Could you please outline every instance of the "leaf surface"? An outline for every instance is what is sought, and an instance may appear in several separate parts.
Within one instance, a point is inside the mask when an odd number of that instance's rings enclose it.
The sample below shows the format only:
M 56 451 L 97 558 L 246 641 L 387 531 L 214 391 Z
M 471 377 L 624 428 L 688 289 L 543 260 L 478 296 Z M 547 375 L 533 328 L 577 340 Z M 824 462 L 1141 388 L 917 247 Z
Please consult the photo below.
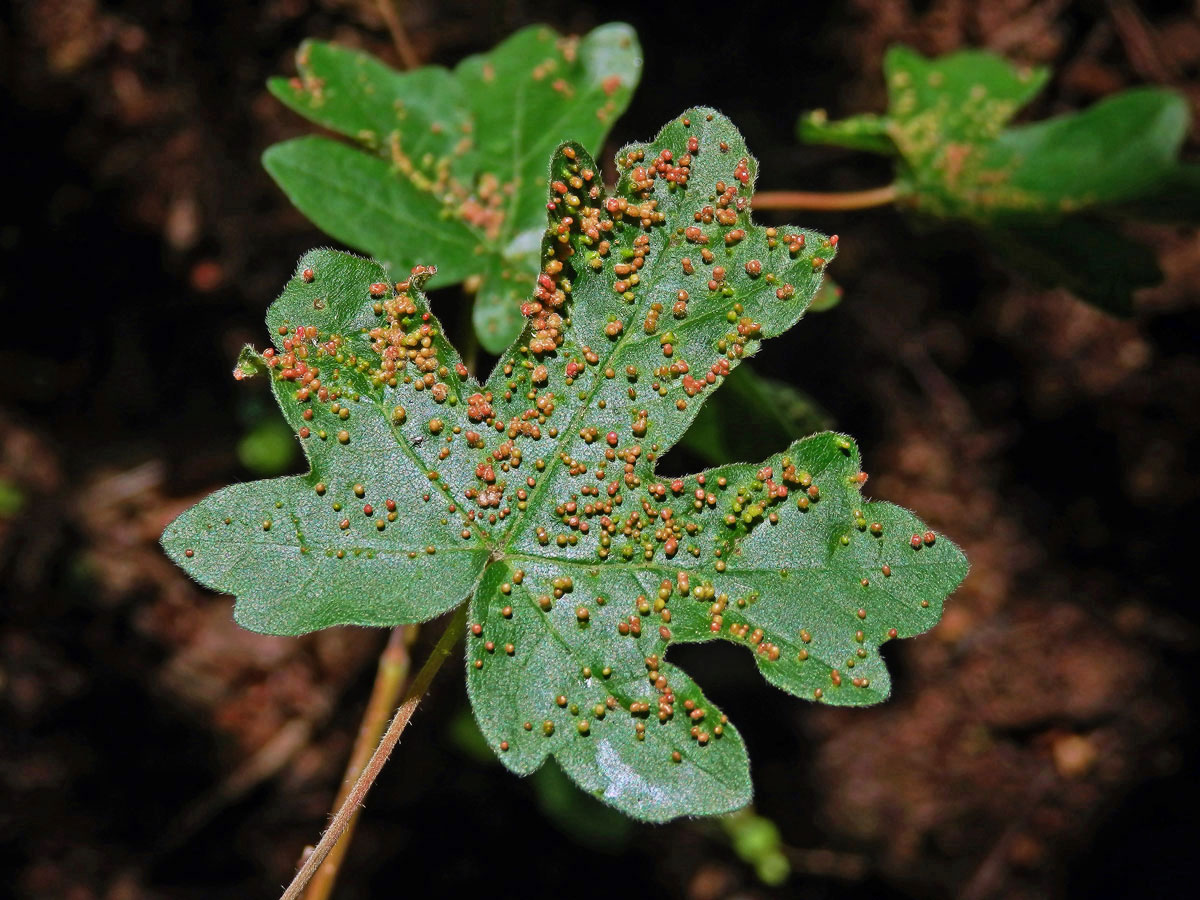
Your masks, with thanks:
M 313 469 L 310 475 L 229 488 L 184 514 L 163 536 L 171 556 L 204 583 L 238 594 L 239 620 L 259 629 L 290 634 L 335 623 L 399 624 L 429 617 L 471 595 L 466 657 L 468 693 L 484 737 L 506 767 L 527 775 L 552 756 L 575 783 L 610 805 L 645 821 L 726 812 L 743 806 L 752 795 L 746 749 L 734 725 L 667 656 L 672 643 L 727 640 L 748 648 L 766 679 L 791 694 L 838 706 L 879 703 L 891 687 L 879 646 L 929 629 L 967 568 L 961 552 L 902 508 L 863 499 L 858 452 L 850 438 L 827 431 L 792 443 L 770 456 L 678 478 L 657 476 L 655 463 L 684 435 L 706 401 L 746 357 L 797 322 L 818 292 L 837 242 L 810 230 L 756 226 L 749 216 L 756 164 L 730 122 L 712 110 L 697 107 L 670 122 L 653 141 L 624 148 L 617 157 L 618 185 L 610 196 L 584 146 L 568 141 L 554 153 L 536 291 L 522 307 L 528 323 L 483 386 L 471 381 L 425 306 L 420 277 L 393 288 L 377 264 L 327 250 L 310 254 L 267 318 L 277 343 L 266 365 L 285 416 L 299 432 Z M 737 430 L 755 427 L 734 407 L 715 428 Z M 395 521 L 377 512 L 386 497 L 398 505 Z
M 271 93 L 298 113 L 354 143 L 309 136 L 269 147 L 263 163 L 296 206 L 318 226 L 341 242 L 372 255 L 400 278 L 414 265 L 437 261 L 441 286 L 469 279 L 476 290 L 474 321 L 482 345 L 493 354 L 505 349 L 521 328 L 520 304 L 529 294 L 537 268 L 537 248 L 544 217 L 546 161 L 560 141 L 570 138 L 596 149 L 627 105 L 640 74 L 641 50 L 630 26 L 610 23 L 581 38 L 565 38 L 542 26 L 523 29 L 486 54 L 466 58 L 453 72 L 436 66 L 400 73 L 367 54 L 320 41 L 306 41 L 297 54 L 298 78 L 270 80 Z
M 428 427 L 438 409 L 455 409 L 471 393 L 472 383 L 427 307 L 418 278 L 397 298 L 380 264 L 331 250 L 315 250 L 302 257 L 284 293 L 269 309 L 267 321 L 275 345 L 260 357 L 286 421 L 297 433 L 312 470 L 307 474 L 230 486 L 206 498 L 170 524 L 161 539 L 169 555 L 199 582 L 238 597 L 234 617 L 248 629 L 277 634 L 299 634 L 339 624 L 382 625 L 423 621 L 455 607 L 468 594 L 487 562 L 488 543 L 448 498 L 446 484 L 429 477 L 441 468 L 438 443 Z M 380 380 L 379 340 L 366 333 L 395 318 L 388 336 L 399 341 L 408 365 L 394 386 Z M 422 375 L 426 370 L 446 391 L 426 390 Z M 247 359 L 238 367 L 243 376 L 252 369 Z

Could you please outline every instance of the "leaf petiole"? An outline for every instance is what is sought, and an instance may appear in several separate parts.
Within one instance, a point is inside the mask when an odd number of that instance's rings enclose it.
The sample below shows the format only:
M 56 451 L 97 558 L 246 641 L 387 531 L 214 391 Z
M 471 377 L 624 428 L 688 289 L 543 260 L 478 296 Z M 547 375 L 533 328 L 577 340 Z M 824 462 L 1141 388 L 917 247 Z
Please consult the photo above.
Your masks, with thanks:
M 877 188 L 859 191 L 835 193 L 792 191 L 772 191 L 758 192 L 753 196 L 752 205 L 755 210 L 807 210 L 830 211 L 855 210 L 887 205 L 896 201 L 899 196 L 899 189 L 896 183 Z
M 306 886 L 322 865 L 351 825 L 373 784 L 383 768 L 424 695 L 462 633 L 466 622 L 467 604 L 463 603 L 456 609 L 430 655 L 417 674 L 378 745 L 316 846 L 308 856 L 288 887 L 279 900 L 299 900 Z
M 377 674 L 372 690 L 333 809 L 334 814 L 345 801 L 357 778 L 369 761 L 387 726 L 391 712 L 395 709 L 402 696 L 408 680 L 411 660 L 409 649 L 418 632 L 418 626 L 412 625 L 393 628 L 379 660 Z M 331 893 L 340 870 L 341 864 L 351 842 L 358 817 L 356 810 L 347 828 L 311 881 L 305 900 L 325 900 Z

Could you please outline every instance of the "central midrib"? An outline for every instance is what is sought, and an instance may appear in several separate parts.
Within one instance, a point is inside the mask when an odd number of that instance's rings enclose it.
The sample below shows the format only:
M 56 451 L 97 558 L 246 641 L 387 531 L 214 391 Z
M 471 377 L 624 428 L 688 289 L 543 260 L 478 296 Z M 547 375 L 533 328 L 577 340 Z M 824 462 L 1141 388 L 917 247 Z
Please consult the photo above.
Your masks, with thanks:
M 571 442 L 577 424 L 590 410 L 593 398 L 603 384 L 603 379 L 596 377 L 585 400 L 580 401 L 566 428 L 561 431 L 562 437 L 556 442 L 552 459 L 543 478 L 538 482 L 529 498 L 525 512 L 517 517 L 507 531 L 503 539 L 502 551 L 507 551 L 515 539 L 523 533 L 525 524 L 531 513 L 536 513 L 538 502 L 548 487 L 561 464 L 560 455 Z M 636 317 L 638 304 L 631 304 L 629 317 L 623 321 L 623 336 L 612 345 L 610 351 L 594 369 L 598 372 L 603 372 L 604 367 L 631 341 L 634 331 L 630 325 Z M 655 269 L 665 254 L 660 253 L 651 264 L 651 271 Z

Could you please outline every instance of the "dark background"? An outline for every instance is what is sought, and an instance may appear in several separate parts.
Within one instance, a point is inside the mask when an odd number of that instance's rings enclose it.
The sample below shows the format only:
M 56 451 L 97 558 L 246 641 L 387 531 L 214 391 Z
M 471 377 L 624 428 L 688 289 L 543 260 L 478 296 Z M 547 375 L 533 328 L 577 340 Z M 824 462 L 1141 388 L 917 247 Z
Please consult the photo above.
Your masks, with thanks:
M 1123 897 L 1159 895 L 1191 884 L 1198 815 L 1187 801 L 1197 760 L 1195 555 L 1200 427 L 1200 243 L 1194 230 L 1140 229 L 1159 249 L 1166 282 L 1141 294 L 1133 321 L 1118 321 L 998 266 L 971 234 L 918 235 L 892 210 L 791 217 L 842 238 L 835 270 L 847 299 L 767 346 L 759 368 L 809 390 L 861 444 L 874 496 L 911 507 L 966 548 L 973 570 L 933 633 L 891 648 L 894 699 L 872 710 L 819 709 L 764 685 L 747 655 L 729 647 L 684 648 L 677 655 L 741 727 L 753 758 L 758 810 L 779 826 L 794 868 L 786 886 L 767 889 L 710 822 L 645 827 L 602 816 L 545 780 L 517 780 L 477 751 L 459 673 L 444 672 L 371 797 L 336 896 L 622 896 L 643 892 L 675 897 Z M 338 40 L 398 61 L 374 2 L 273 0 L 261 4 L 28 0 L 9 5 L 0 21 L 0 291 L 4 379 L 0 404 L 0 894 L 41 899 L 274 897 L 322 826 L 367 697 L 384 633 L 341 628 L 297 640 L 252 635 L 232 625 L 230 599 L 198 590 L 158 552 L 156 538 L 167 521 L 210 489 L 248 476 L 234 449 L 268 405 L 265 386 L 228 377 L 239 345 L 265 339 L 261 318 L 302 251 L 328 242 L 291 208 L 257 162 L 267 144 L 308 129 L 265 93 L 267 75 L 292 72 L 291 52 L 306 35 Z M 1130 84 L 1169 83 L 1199 103 L 1200 24 L 1195 3 L 856 0 L 848 4 L 646 4 L 626 9 L 557 2 L 409 2 L 398 4 L 420 58 L 449 65 L 536 20 L 576 33 L 615 17 L 635 24 L 646 52 L 642 84 L 604 151 L 649 135 L 690 103 L 717 105 L 735 121 L 760 161 L 760 189 L 854 189 L 886 183 L 888 165 L 849 152 L 801 146 L 792 134 L 798 112 L 821 105 L 836 115 L 883 108 L 882 51 L 900 39 L 929 54 L 975 45 L 1056 68 L 1033 116 L 1077 108 Z M 433 299 L 447 325 L 463 324 L 461 295 L 449 289 Z

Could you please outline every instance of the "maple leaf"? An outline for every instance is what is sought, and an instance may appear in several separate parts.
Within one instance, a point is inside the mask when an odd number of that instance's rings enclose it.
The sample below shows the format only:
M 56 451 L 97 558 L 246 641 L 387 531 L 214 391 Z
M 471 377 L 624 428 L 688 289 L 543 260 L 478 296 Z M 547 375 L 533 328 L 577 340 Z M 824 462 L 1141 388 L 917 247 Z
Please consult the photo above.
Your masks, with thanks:
M 581 144 L 563 143 L 551 159 L 549 215 L 536 294 L 523 307 L 529 323 L 484 384 L 475 383 L 445 338 L 421 291 L 428 269 L 395 286 L 379 264 L 327 249 L 311 252 L 267 316 L 275 347 L 243 359 L 239 372 L 268 369 L 278 402 L 309 456 L 310 474 L 225 488 L 170 524 L 162 540 L 170 556 L 202 583 L 237 596 L 237 621 L 258 630 L 291 635 L 335 624 L 393 625 L 424 620 L 470 599 L 466 656 L 468 691 L 483 735 L 507 767 L 526 775 L 552 757 L 585 790 L 634 817 L 654 821 L 734 810 L 752 796 L 746 749 L 735 727 L 666 656 L 671 644 L 722 639 L 746 646 L 767 680 L 794 695 L 839 706 L 883 701 L 891 688 L 880 645 L 930 628 L 967 569 L 960 550 L 898 506 L 865 500 L 857 447 L 844 434 L 813 434 L 760 462 L 728 464 L 686 477 L 660 478 L 655 462 L 679 440 L 706 400 L 744 358 L 797 322 L 819 289 L 837 240 L 805 229 L 754 226 L 749 213 L 756 165 L 731 122 L 700 107 L 670 122 L 654 140 L 619 152 L 617 190 L 605 192 L 598 168 Z M 745 427 L 734 409 L 717 428 Z
M 441 287 L 465 280 L 476 297 L 472 320 L 482 345 L 491 353 L 504 351 L 523 325 L 519 310 L 537 273 L 547 158 L 564 137 L 597 149 L 627 105 L 640 76 L 642 60 L 636 34 L 630 26 L 612 22 L 581 38 L 565 37 L 542 25 L 522 29 L 488 52 L 466 58 L 452 71 L 434 65 L 400 73 L 366 53 L 317 41 L 306 41 L 297 52 L 298 78 L 273 78 L 268 85 L 274 96 L 302 116 L 355 142 L 358 146 L 320 136 L 303 137 L 271 146 L 264 155 L 264 165 L 296 206 L 327 234 L 380 260 L 392 273 L 403 273 L 422 260 L 437 259 Z
M 831 122 L 822 109 L 801 117 L 798 128 L 801 138 L 897 158 L 896 203 L 933 219 L 965 219 L 979 228 L 996 250 L 1017 268 L 1050 285 L 1063 285 L 1081 297 L 1117 314 L 1131 314 L 1134 290 L 1162 280 L 1153 249 L 1123 235 L 1114 223 L 1130 218 L 1166 221 L 1196 221 L 1200 214 L 1196 201 L 1200 166 L 1179 162 L 1179 154 L 1190 127 L 1190 108 L 1183 94 L 1151 86 L 1118 92 L 1081 111 L 1014 126 L 1012 119 L 1044 88 L 1051 74 L 1047 68 L 1016 66 L 989 52 L 965 50 L 929 60 L 904 45 L 890 48 L 884 61 L 889 100 L 886 115 L 865 114 Z
M 929 60 L 905 46 L 890 48 L 884 62 L 889 96 L 889 111 L 882 116 L 868 114 L 830 122 L 821 109 L 800 119 L 799 130 L 804 139 L 899 157 L 899 201 L 936 216 L 958 216 L 980 221 L 1050 219 L 1092 208 L 1109 207 L 1141 198 L 1179 168 L 1178 154 L 1187 133 L 1190 115 L 1185 99 L 1177 92 L 1153 87 L 1121 91 L 1084 110 L 1033 123 L 1011 125 L 1011 119 L 1041 91 L 1051 75 L 1047 68 L 1014 66 L 1000 56 L 980 51 L 962 51 Z

